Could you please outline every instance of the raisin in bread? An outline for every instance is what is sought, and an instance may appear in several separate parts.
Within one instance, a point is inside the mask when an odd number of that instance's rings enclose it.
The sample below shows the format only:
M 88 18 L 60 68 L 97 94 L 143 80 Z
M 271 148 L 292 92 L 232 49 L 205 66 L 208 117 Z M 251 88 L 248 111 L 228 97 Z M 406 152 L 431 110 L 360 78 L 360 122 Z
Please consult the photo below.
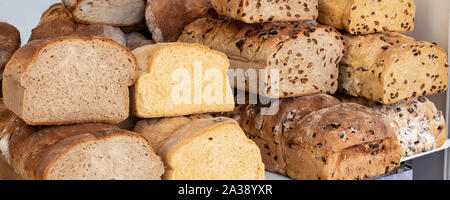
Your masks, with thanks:
M 146 13 L 145 13 L 147 25 L 155 42 L 175 42 L 185 26 L 199 18 L 206 17 L 214 17 L 217 15 L 214 11 L 211 4 L 211 0 L 149 0 L 147 3 Z
M 132 91 L 132 110 L 135 115 L 141 118 L 148 118 L 167 117 L 212 112 L 225 112 L 234 110 L 234 104 L 232 91 L 226 73 L 229 67 L 229 62 L 226 56 L 222 53 L 197 44 L 177 43 L 158 43 L 160 44 L 147 45 L 134 50 L 133 52 L 136 56 L 140 75 Z
M 244 0 L 211 0 L 214 9 L 220 14 L 229 17 L 233 19 L 242 21 L 246 23 L 260 23 L 264 22 L 287 21 L 312 21 L 316 19 L 318 15 L 318 0 L 307 0 L 285 1 L 272 1 L 250 0 L 242 1 Z
M 144 20 L 145 8 L 145 1 L 143 0 L 75 0 L 62 0 L 63 3 L 75 20 L 81 23 L 92 24 L 106 24 L 116 26 L 129 26 L 137 24 Z
M 4 22 L 0 22 L 0 74 L 3 73 L 5 65 L 6 65 L 10 58 L 19 47 L 20 49 L 21 43 L 21 39 L 19 31 L 13 26 L 9 24 Z
M 201 115 L 199 116 L 144 120 L 137 123 L 135 131 L 143 134 L 159 149 L 158 152 L 166 165 L 167 170 L 163 177 L 170 180 L 219 180 L 228 179 L 235 180 L 239 179 L 250 180 L 264 180 L 264 165 L 261 160 L 260 152 L 258 148 L 252 141 L 247 138 L 242 130 L 234 120 L 226 118 L 212 118 L 209 116 Z
M 414 29 L 416 7 L 413 0 L 342 0 L 319 0 L 319 15 L 317 21 L 320 23 L 332 26 L 339 29 L 344 29 L 351 34 L 367 34 L 379 32 L 387 32 L 391 31 L 398 32 L 412 32 Z
M 40 180 L 156 180 L 160 179 L 165 170 L 162 161 L 153 151 L 148 141 L 143 136 L 120 129 L 113 125 L 103 124 L 81 124 L 65 126 L 42 127 L 30 126 L 9 111 L 2 108 L 1 122 L 0 147 L 1 153 L 11 167 L 25 179 Z
M 364 36 L 352 36 L 346 35 L 345 40 L 347 47 L 347 53 L 342 60 L 340 64 L 339 91 L 346 93 L 353 96 L 363 97 L 367 99 L 385 104 L 391 104 L 396 103 L 411 97 L 416 97 L 434 94 L 446 91 L 448 84 L 448 65 L 446 52 L 441 48 L 433 44 L 421 41 L 417 41 L 410 37 L 405 36 L 399 33 L 381 33 Z
M 236 120 L 240 125 L 249 138 L 253 140 L 257 144 L 261 151 L 262 158 L 265 165 L 266 170 L 281 174 L 286 174 L 286 163 L 284 153 L 282 147 L 282 142 L 285 138 L 285 133 L 294 127 L 294 124 L 299 122 L 304 117 L 308 114 L 315 111 L 340 104 L 339 100 L 331 96 L 324 94 L 319 94 L 315 95 L 284 99 L 280 99 L 278 103 L 279 111 L 274 115 L 263 115 L 261 109 L 267 106 L 260 103 L 258 104 L 249 104 L 248 97 L 246 104 L 237 105 L 234 111 L 229 113 L 224 113 L 224 116 L 230 117 Z
M 375 177 L 387 173 L 396 168 L 400 165 L 400 148 L 398 144 L 397 138 L 385 119 L 380 116 L 374 111 L 364 106 L 351 103 L 346 103 L 313 112 L 304 117 L 301 121 L 293 125 L 293 127 L 285 132 L 286 139 L 282 142 L 285 155 L 285 160 L 287 164 L 286 169 L 288 176 L 294 179 L 307 180 L 342 180 L 365 179 Z
M 110 39 L 102 38 L 83 39 L 76 37 L 67 37 L 51 40 L 36 40 L 29 43 L 17 51 L 6 66 L 3 79 L 4 102 L 7 107 L 30 125 L 55 125 L 88 122 L 100 122 L 117 123 L 127 119 L 129 112 L 129 94 L 128 87 L 135 83 L 137 71 L 135 58 L 129 50 Z
M 71 16 L 64 7 L 61 3 L 53 5 L 45 11 L 42 15 L 38 26 L 33 29 L 29 41 L 56 38 L 66 36 L 93 37 L 100 37 L 109 38 L 125 46 L 126 44 L 125 34 L 121 30 L 120 28 L 109 26 L 111 25 L 98 24 L 94 24 L 88 25 L 79 23 L 73 20 Z
M 373 109 L 387 119 L 388 119 L 390 127 L 394 130 L 398 138 L 402 152 L 402 156 L 405 157 L 429 151 L 438 148 L 444 144 L 447 138 L 446 127 L 446 123 L 442 112 L 437 110 L 436 106 L 431 101 L 424 97 L 408 99 L 398 103 L 390 105 L 384 105 L 360 98 L 353 97 L 346 95 L 340 94 L 336 96 L 343 102 L 351 102 L 361 104 Z
M 271 98 L 285 98 L 320 93 L 334 93 L 337 88 L 338 69 L 337 65 L 345 53 L 343 37 L 335 30 L 327 26 L 317 25 L 317 26 L 306 23 L 285 23 L 245 24 L 240 22 L 204 18 L 196 21 L 186 27 L 179 39 L 180 42 L 198 43 L 223 52 L 227 54 L 230 60 L 231 66 L 235 73 L 231 78 L 234 83 L 234 87 Z M 253 74 L 258 77 L 249 76 Z

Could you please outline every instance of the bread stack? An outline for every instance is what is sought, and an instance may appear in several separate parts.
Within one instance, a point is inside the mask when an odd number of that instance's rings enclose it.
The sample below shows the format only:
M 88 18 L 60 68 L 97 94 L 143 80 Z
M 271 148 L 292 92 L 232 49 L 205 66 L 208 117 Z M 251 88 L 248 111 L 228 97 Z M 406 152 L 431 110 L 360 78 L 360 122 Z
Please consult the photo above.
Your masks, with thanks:
M 7 61 L 3 77 L 3 100 L 0 104 L 0 179 L 159 179 L 172 180 L 263 179 L 266 170 L 301 180 L 330 180 L 367 179 L 388 173 L 401 165 L 401 158 L 437 148 L 446 141 L 446 124 L 442 113 L 424 96 L 444 92 L 448 86 L 448 65 L 446 52 L 434 44 L 415 40 L 400 33 L 414 30 L 415 5 L 412 0 L 373 1 L 329 0 L 268 1 L 250 0 L 64 0 L 44 12 L 28 43 L 17 51 L 20 41 L 11 27 L 0 23 L 0 40 L 7 45 L 5 52 L 0 51 L 0 64 Z

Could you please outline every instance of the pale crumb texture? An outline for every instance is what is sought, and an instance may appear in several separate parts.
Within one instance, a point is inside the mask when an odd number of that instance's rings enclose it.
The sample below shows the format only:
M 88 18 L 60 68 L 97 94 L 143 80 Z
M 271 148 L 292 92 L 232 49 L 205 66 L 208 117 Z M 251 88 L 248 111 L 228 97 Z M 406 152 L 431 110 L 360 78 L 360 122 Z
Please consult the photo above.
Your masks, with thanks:
M 86 122 L 108 122 L 117 123 L 127 119 L 129 112 L 129 95 L 128 88 L 136 81 L 136 66 L 135 59 L 129 51 L 111 40 L 98 38 L 88 39 L 70 37 L 50 41 L 42 40 L 35 40 L 17 51 L 5 69 L 3 84 L 3 89 L 5 93 L 4 101 L 6 106 L 29 124 L 36 125 L 55 125 Z
M 425 152 L 441 147 L 445 142 L 447 138 L 446 129 L 446 123 L 442 112 L 437 109 L 433 102 L 425 97 L 414 98 L 408 99 L 398 103 L 390 105 L 384 105 L 360 98 L 353 97 L 346 95 L 340 94 L 336 96 L 343 102 L 353 102 L 367 106 L 373 109 L 387 119 L 388 119 L 390 127 L 392 128 L 398 137 L 402 152 L 402 157 L 406 157 Z
M 134 114 L 141 118 L 150 118 L 179 116 L 202 113 L 215 112 L 224 112 L 233 110 L 234 106 L 233 96 L 226 72 L 229 67 L 229 62 L 226 56 L 222 53 L 197 44 L 175 43 L 159 44 L 143 46 L 133 51 L 137 59 L 139 71 L 139 78 L 132 91 L 132 109 Z M 201 89 L 201 93 L 195 92 L 199 88 Z M 195 71 L 201 67 L 202 71 Z M 180 77 L 176 76 L 179 73 Z
M 306 23 L 284 23 L 278 22 L 259 24 L 247 24 L 236 21 L 232 21 L 203 18 L 197 20 L 186 27 L 179 39 L 180 42 L 196 43 L 204 45 L 216 50 L 226 53 L 230 60 L 231 68 L 236 70 L 235 76 L 230 78 L 235 88 L 271 98 L 286 98 L 321 93 L 335 93 L 337 89 L 338 69 L 337 65 L 345 53 L 344 39 L 341 34 L 331 27 Z M 243 73 L 248 70 L 255 70 L 258 82 L 251 81 L 249 74 Z M 279 77 L 274 77 L 273 73 L 279 71 Z M 237 72 L 243 70 L 242 74 Z
M 275 21 L 312 21 L 316 19 L 318 15 L 318 0 L 294 0 L 289 1 L 283 0 L 284 1 L 276 0 L 211 0 L 214 9 L 220 14 L 236 20 L 239 20 L 248 23 L 277 22 Z
M 391 104 L 399 102 L 408 98 L 430 95 L 445 92 L 448 86 L 448 68 L 447 53 L 441 48 L 434 44 L 422 41 L 417 41 L 410 37 L 405 36 L 399 33 L 381 33 L 364 36 L 357 36 L 345 35 L 345 41 L 347 48 L 347 53 L 342 60 L 340 64 L 339 91 L 354 96 L 361 97 L 384 104 Z
M 63 0 L 62 2 L 72 15 L 75 20 L 81 23 L 92 24 L 106 24 L 114 26 L 129 26 L 137 24 L 144 20 L 145 8 L 145 1 L 143 0 L 75 0 Z
M 317 20 L 320 23 L 332 26 L 339 29 L 344 29 L 349 33 L 355 35 L 367 34 L 381 32 L 412 32 L 414 29 L 416 7 L 413 0 L 332 0 L 319 0 L 319 16 Z
M 237 123 L 231 119 L 225 118 L 213 118 L 208 115 L 196 115 L 188 117 L 179 117 L 173 118 L 144 120 L 139 122 L 134 131 L 139 132 L 146 136 L 152 144 L 156 144 L 159 149 L 158 151 L 166 165 L 167 170 L 163 177 L 164 179 L 173 180 L 264 180 L 264 165 L 262 162 L 260 152 L 255 143 L 248 139 Z

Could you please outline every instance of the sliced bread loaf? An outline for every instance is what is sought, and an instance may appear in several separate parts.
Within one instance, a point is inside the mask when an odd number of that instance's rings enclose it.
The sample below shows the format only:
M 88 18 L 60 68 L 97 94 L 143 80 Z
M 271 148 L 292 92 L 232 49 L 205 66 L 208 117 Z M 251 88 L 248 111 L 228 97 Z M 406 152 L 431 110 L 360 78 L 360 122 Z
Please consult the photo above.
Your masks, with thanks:
M 397 33 L 390 32 L 359 36 L 344 35 L 347 48 L 347 52 L 340 64 L 339 90 L 353 96 L 363 97 L 367 99 L 385 104 L 391 104 L 399 102 L 408 98 L 434 94 L 446 91 L 448 86 L 448 69 L 447 53 L 441 48 L 436 45 L 422 41 L 417 41 L 410 37 Z
M 145 12 L 147 25 L 152 34 L 154 42 L 175 42 L 185 26 L 199 18 L 210 16 L 209 17 L 217 16 L 212 7 L 211 0 L 148 0 L 147 3 L 146 14 Z
M 386 32 L 390 31 L 399 32 L 412 32 L 414 29 L 416 7 L 413 0 L 330 0 L 319 0 L 319 16 L 317 20 L 320 23 L 332 26 L 339 29 L 344 29 L 351 34 L 367 34 L 379 32 Z
M 82 23 L 93 24 L 106 24 L 116 26 L 128 26 L 138 24 L 144 20 L 145 4 L 144 0 L 76 0 L 61 0 L 67 9 L 72 15 L 75 20 Z
M 159 143 L 159 154 L 166 165 L 167 170 L 163 177 L 170 180 L 222 180 L 227 179 L 236 180 L 240 179 L 249 180 L 264 180 L 264 167 L 258 147 L 250 140 L 245 135 L 239 126 L 234 120 L 226 118 L 211 118 L 207 116 L 196 116 L 190 119 L 185 117 L 179 117 L 170 119 L 152 120 L 145 122 L 139 122 L 135 130 L 144 134 L 150 141 L 155 140 L 154 143 Z
M 151 118 L 177 116 L 211 112 L 221 112 L 232 111 L 234 107 L 233 95 L 231 89 L 226 73 L 229 67 L 229 62 L 226 56 L 222 53 L 210 49 L 204 46 L 196 44 L 176 43 L 165 44 L 161 43 L 159 44 L 143 46 L 133 51 L 137 59 L 139 71 L 139 77 L 133 89 L 132 96 L 132 110 L 135 115 L 142 118 Z
M 35 40 L 48 39 L 66 36 L 93 37 L 100 37 L 109 38 L 125 46 L 126 44 L 125 34 L 121 30 L 120 28 L 109 26 L 111 25 L 97 24 L 93 24 L 89 25 L 85 24 L 81 24 L 73 20 L 71 16 L 60 2 L 59 4 L 55 4 L 45 11 L 42 15 L 38 26 L 33 29 L 29 41 Z
M 213 7 L 219 14 L 248 23 L 260 23 L 264 22 L 287 21 L 312 21 L 316 19 L 318 15 L 318 0 L 306 0 L 284 1 L 278 1 L 280 0 L 273 1 L 269 0 L 265 1 L 257 0 L 249 0 L 245 1 L 241 0 L 211 0 Z
M 179 39 L 180 42 L 185 42 L 202 44 L 219 51 L 226 53 L 230 59 L 231 67 L 234 71 L 234 77 L 230 77 L 236 88 L 271 98 L 285 98 L 320 93 L 333 93 L 337 90 L 338 69 L 337 65 L 345 53 L 343 36 L 331 27 L 319 25 L 315 26 L 308 23 L 282 23 L 246 24 L 240 22 L 203 18 L 197 20 L 186 27 Z
M 10 58 L 19 47 L 20 49 L 21 43 L 21 39 L 19 31 L 13 26 L 7 23 L 1 22 L 0 23 L 0 74 L 3 73 L 5 65 L 6 65 Z
M 129 50 L 113 41 L 103 38 L 84 39 L 75 37 L 68 37 L 52 40 L 36 40 L 29 43 L 17 51 L 6 66 L 3 81 L 3 89 L 5 105 L 12 111 L 29 124 L 34 125 L 51 125 L 87 122 L 108 122 L 117 123 L 127 119 L 129 112 L 129 95 L 128 86 L 134 85 L 137 70 L 135 58 Z

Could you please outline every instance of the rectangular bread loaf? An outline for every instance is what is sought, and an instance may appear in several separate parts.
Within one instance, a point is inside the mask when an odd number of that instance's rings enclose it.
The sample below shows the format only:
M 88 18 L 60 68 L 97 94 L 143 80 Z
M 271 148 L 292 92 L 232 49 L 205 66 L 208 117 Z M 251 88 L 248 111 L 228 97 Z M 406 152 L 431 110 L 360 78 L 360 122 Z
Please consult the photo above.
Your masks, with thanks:
M 339 91 L 346 93 L 353 96 L 363 97 L 367 99 L 385 104 L 391 104 L 399 102 L 408 98 L 434 94 L 446 91 L 448 86 L 448 68 L 447 53 L 441 48 L 433 44 L 422 41 L 417 41 L 410 37 L 405 36 L 399 33 L 381 33 L 363 36 L 354 36 L 346 35 L 344 36 L 347 48 L 347 52 L 340 64 Z
M 135 83 L 137 71 L 135 58 L 129 50 L 110 39 L 102 38 L 87 39 L 76 37 L 67 37 L 51 40 L 34 40 L 18 50 L 13 56 L 6 66 L 3 78 L 3 90 L 5 106 L 30 125 L 56 125 L 89 122 L 97 122 L 118 123 L 128 118 L 130 104 L 128 87 Z
M 132 53 L 136 56 L 139 70 L 139 78 L 132 90 L 132 110 L 135 115 L 141 118 L 151 118 L 179 116 L 211 112 L 223 112 L 232 111 L 234 107 L 233 95 L 226 72 L 229 68 L 229 61 L 225 54 L 211 49 L 202 45 L 186 43 L 159 43 L 154 45 L 148 45 L 135 49 Z
M 77 22 L 73 20 L 71 15 L 65 8 L 61 3 L 57 3 L 48 8 L 42 15 L 40 20 L 38 26 L 33 29 L 29 41 L 38 40 L 49 39 L 67 36 L 92 37 L 100 37 L 109 38 L 115 41 L 124 46 L 126 45 L 126 41 L 124 33 L 122 32 L 120 28 L 109 26 L 111 25 L 97 24 L 82 24 Z
M 1 106 L 0 115 L 0 147 L 1 153 L 0 157 L 4 157 L 9 165 L 21 176 L 26 179 L 37 180 L 159 180 L 164 172 L 164 167 L 161 159 L 153 151 L 149 143 L 143 136 L 120 129 L 113 125 L 105 124 L 82 124 L 65 126 L 43 127 L 33 127 L 28 125 L 3 106 Z
M 446 123 L 442 112 L 437 110 L 436 106 L 429 100 L 425 97 L 423 97 L 408 99 L 398 103 L 390 105 L 384 105 L 361 98 L 352 97 L 347 95 L 339 94 L 335 96 L 343 102 L 348 102 L 361 104 L 373 109 L 389 121 L 389 124 L 396 134 L 402 151 L 402 156 L 405 157 L 433 150 L 433 149 L 438 148 L 444 144 L 447 138 Z
M 312 21 L 316 19 L 318 15 L 318 0 L 307 0 L 285 1 L 272 1 L 250 0 L 210 0 L 214 8 L 219 14 L 229 17 L 233 19 L 242 21 L 246 23 L 260 23 L 264 22 L 287 21 Z
M 253 141 L 249 140 L 239 126 L 234 120 L 222 117 L 218 118 L 213 118 L 207 115 L 198 115 L 200 116 L 165 118 L 145 120 L 139 121 L 135 128 L 135 131 L 144 135 L 154 146 L 158 148 L 158 154 L 162 157 L 167 169 L 163 177 L 167 180 L 264 180 L 264 165 L 261 159 L 260 151 Z
M 338 64 L 345 52 L 343 37 L 335 30 L 327 26 L 317 26 L 306 23 L 276 23 L 254 24 L 250 25 L 235 21 L 228 21 L 204 18 L 196 21 L 186 27 L 179 39 L 180 42 L 198 43 L 223 52 L 227 54 L 230 60 L 232 72 L 234 76 L 230 76 L 231 81 L 235 83 L 234 87 L 271 98 L 285 98 L 320 93 L 334 93 L 337 88 Z
M 235 112 L 225 114 L 237 120 L 248 136 L 257 143 L 261 150 L 266 169 L 282 174 L 286 174 L 293 179 L 310 180 L 366 179 L 387 173 L 400 165 L 400 148 L 395 135 L 388 125 L 387 121 L 370 109 L 361 105 L 353 104 L 341 104 L 336 98 L 322 94 L 280 100 L 280 110 L 275 116 L 261 116 L 261 104 L 253 105 L 249 104 L 236 107 Z
M 414 29 L 416 7 L 413 0 L 333 0 L 319 0 L 319 15 L 317 21 L 320 23 L 332 26 L 338 29 L 344 29 L 349 33 L 354 35 L 367 34 L 379 32 L 387 32 L 391 31 L 396 32 L 412 32 Z

